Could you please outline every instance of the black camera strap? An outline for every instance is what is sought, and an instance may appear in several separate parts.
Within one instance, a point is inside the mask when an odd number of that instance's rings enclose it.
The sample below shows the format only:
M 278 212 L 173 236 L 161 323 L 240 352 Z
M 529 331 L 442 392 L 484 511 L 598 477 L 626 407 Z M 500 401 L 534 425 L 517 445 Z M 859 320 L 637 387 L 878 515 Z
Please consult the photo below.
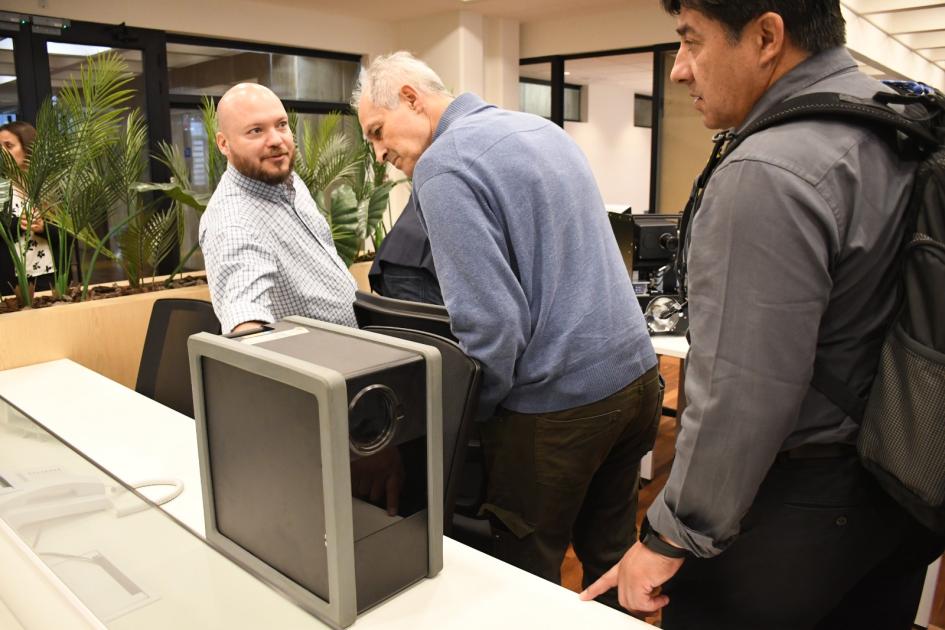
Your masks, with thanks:
M 691 240 L 691 229 L 692 221 L 701 204 L 705 188 L 713 172 L 724 156 L 729 153 L 727 145 L 735 139 L 735 135 L 730 131 L 724 131 L 716 134 L 713 138 L 715 144 L 710 157 L 704 169 L 694 182 L 679 224 L 679 244 L 674 261 L 674 271 L 676 276 L 679 296 L 683 302 L 688 301 L 687 268 L 688 252 Z

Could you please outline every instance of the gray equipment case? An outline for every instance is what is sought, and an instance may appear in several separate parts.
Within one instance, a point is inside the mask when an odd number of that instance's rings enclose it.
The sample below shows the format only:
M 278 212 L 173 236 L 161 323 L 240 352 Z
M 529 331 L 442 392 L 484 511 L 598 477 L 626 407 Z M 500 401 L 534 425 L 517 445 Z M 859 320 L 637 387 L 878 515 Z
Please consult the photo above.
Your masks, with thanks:
M 440 354 L 433 347 L 300 317 L 289 317 L 256 334 L 228 338 L 202 333 L 189 338 L 189 348 L 207 540 L 218 549 L 319 618 L 337 627 L 347 627 L 360 613 L 419 580 L 436 575 L 442 569 L 442 383 Z

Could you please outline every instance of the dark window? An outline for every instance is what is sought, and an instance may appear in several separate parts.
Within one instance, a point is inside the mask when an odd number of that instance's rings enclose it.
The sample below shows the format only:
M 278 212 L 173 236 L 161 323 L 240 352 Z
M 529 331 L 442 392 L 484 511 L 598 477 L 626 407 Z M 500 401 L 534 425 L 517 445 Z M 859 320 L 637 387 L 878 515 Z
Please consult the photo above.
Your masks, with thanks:
M 2 37 L 0 41 L 0 125 L 16 120 L 19 105 L 18 94 L 18 86 L 14 58 L 14 43 L 12 37 Z
M 520 78 L 520 110 L 550 119 L 551 113 L 551 82 L 535 79 Z M 582 108 L 582 93 L 583 87 L 579 85 L 566 84 L 564 91 L 564 120 L 571 122 L 580 122 L 584 120 Z
M 639 127 L 652 128 L 652 106 L 653 100 L 651 96 L 640 94 L 634 94 L 634 126 Z

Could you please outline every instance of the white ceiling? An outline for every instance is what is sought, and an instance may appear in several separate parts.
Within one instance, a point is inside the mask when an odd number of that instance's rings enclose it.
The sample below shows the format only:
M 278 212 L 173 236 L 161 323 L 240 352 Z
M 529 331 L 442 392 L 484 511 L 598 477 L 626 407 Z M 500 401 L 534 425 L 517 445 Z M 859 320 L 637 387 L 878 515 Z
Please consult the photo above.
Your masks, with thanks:
M 394 2 L 390 0 L 357 0 L 353 2 L 340 2 L 336 0 L 268 0 L 269 4 L 293 7 L 313 7 L 328 12 L 369 19 L 392 21 L 411 19 L 466 9 L 483 15 L 516 19 L 524 21 L 542 18 L 549 18 L 576 11 L 603 10 L 638 5 L 642 0 L 411 0 L 407 2 Z
M 933 0 L 843 0 L 843 4 L 856 13 L 927 60 L 945 69 L 945 3 Z

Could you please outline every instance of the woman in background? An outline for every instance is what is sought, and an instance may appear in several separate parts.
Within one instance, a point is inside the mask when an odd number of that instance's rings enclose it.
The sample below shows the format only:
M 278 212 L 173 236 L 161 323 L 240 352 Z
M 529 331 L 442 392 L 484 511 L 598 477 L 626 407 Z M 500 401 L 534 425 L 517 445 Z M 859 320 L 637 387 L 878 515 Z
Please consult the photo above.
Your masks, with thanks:
M 55 265 L 51 248 L 47 236 L 47 227 L 43 218 L 34 210 L 29 217 L 24 211 L 25 205 L 23 192 L 11 184 L 10 194 L 12 218 L 19 221 L 19 230 L 15 224 L 11 224 L 10 235 L 19 234 L 21 239 L 26 242 L 25 257 L 27 272 L 31 284 L 39 291 L 51 289 Z M 15 121 L 0 126 L 0 147 L 11 155 L 21 170 L 27 169 L 30 149 L 36 137 L 36 130 L 31 124 L 21 121 Z M 11 294 L 17 283 L 15 268 L 8 252 L 0 252 L 3 259 L 0 290 L 1 294 Z

